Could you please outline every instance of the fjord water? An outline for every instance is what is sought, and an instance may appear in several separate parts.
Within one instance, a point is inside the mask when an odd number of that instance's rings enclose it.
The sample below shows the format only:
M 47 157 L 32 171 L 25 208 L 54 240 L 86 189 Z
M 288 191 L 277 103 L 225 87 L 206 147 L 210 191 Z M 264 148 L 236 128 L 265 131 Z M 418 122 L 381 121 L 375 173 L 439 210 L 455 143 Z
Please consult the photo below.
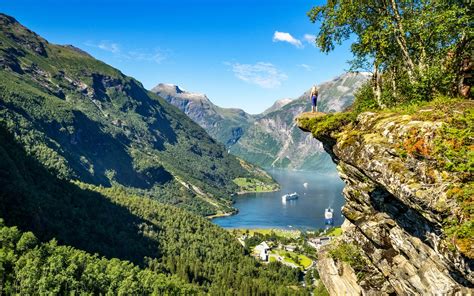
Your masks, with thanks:
M 233 216 L 217 218 L 212 221 L 225 228 L 273 228 L 296 229 L 305 229 L 324 228 L 324 210 L 328 207 L 334 208 L 334 226 L 342 225 L 341 208 L 344 203 L 344 199 L 342 195 L 342 191 L 344 184 L 335 172 L 326 174 L 316 172 L 284 170 L 270 170 L 269 172 L 280 184 L 281 190 L 277 192 L 247 194 L 236 197 L 235 207 L 239 209 L 239 213 Z M 299 194 L 298 200 L 282 202 L 282 195 L 295 192 Z M 303 184 L 308 182 L 307 189 Z

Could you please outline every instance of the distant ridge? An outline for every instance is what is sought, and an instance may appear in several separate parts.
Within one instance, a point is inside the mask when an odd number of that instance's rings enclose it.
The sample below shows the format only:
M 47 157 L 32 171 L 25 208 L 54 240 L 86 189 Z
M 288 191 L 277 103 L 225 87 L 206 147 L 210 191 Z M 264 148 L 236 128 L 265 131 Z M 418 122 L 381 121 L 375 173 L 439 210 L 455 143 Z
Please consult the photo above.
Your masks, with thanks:
M 202 94 L 188 92 L 182 89 L 178 86 L 173 84 L 161 83 L 154 87 L 151 91 L 153 92 L 161 95 L 163 98 L 167 99 L 167 97 L 175 97 L 180 98 L 184 100 L 207 101 L 209 101 L 209 100 L 206 95 Z
M 281 168 L 334 170 L 334 166 L 318 141 L 296 128 L 293 119 L 299 113 L 310 110 L 309 89 L 298 98 L 293 100 L 288 98 L 280 99 L 261 114 L 251 115 L 240 109 L 221 108 L 212 103 L 205 95 L 184 91 L 174 84 L 160 84 L 151 90 L 177 107 L 207 131 L 213 138 L 227 146 L 232 153 L 248 161 L 263 167 L 276 167 Z M 320 93 L 318 103 L 319 109 L 325 112 L 341 111 L 353 103 L 355 91 L 370 78 L 370 73 L 362 72 L 358 73 L 346 73 L 319 85 Z
M 173 84 L 161 83 L 154 87 L 151 91 L 163 98 L 173 105 L 177 107 L 193 120 L 206 130 L 213 138 L 229 147 L 235 144 L 240 138 L 250 124 L 254 121 L 254 117 L 241 109 L 233 108 L 222 108 L 212 103 L 206 95 L 202 94 L 185 91 L 178 86 Z
M 276 100 L 274 104 L 263 112 L 262 113 L 261 115 L 265 115 L 277 110 L 288 104 L 293 100 L 289 98 L 283 98 L 283 99 Z

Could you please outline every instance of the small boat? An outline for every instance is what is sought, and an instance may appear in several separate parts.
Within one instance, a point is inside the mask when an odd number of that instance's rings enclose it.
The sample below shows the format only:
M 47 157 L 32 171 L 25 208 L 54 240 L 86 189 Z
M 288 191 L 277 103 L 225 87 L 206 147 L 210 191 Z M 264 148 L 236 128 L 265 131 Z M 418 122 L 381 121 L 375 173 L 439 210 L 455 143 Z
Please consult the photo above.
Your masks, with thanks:
M 325 211 L 325 224 L 328 225 L 333 225 L 334 221 L 333 220 L 333 214 L 334 210 L 330 208 L 326 208 Z
M 304 183 L 303 184 L 304 188 L 307 189 L 308 187 L 308 183 L 306 182 Z
M 294 193 L 288 194 L 283 195 L 282 197 L 282 201 L 295 200 L 300 196 L 295 192 Z

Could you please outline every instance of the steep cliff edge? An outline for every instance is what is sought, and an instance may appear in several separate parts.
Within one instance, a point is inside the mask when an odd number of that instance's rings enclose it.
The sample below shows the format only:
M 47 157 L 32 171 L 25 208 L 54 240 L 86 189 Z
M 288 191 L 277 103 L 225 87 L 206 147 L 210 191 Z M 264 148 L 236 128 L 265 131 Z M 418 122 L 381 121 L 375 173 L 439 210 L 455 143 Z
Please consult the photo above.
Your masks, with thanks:
M 303 113 L 295 120 L 302 130 L 310 132 L 323 143 L 325 149 L 337 164 L 339 173 L 346 184 L 344 191 L 346 203 L 342 210 L 345 217 L 344 234 L 334 248 L 350 246 L 357 255 L 348 256 L 348 263 L 356 263 L 353 269 L 362 294 L 464 294 L 474 287 L 473 192 L 473 135 L 474 101 L 451 101 L 436 102 L 408 110 L 395 110 L 382 112 L 344 113 L 325 115 L 321 113 Z M 338 285 L 352 277 L 351 272 L 340 271 L 339 278 L 321 276 L 330 292 L 336 293 Z M 319 269 L 327 269 L 335 262 L 340 268 L 343 258 L 337 256 L 338 250 L 329 250 L 325 257 L 333 260 L 320 260 Z M 351 260 L 359 255 L 360 261 Z

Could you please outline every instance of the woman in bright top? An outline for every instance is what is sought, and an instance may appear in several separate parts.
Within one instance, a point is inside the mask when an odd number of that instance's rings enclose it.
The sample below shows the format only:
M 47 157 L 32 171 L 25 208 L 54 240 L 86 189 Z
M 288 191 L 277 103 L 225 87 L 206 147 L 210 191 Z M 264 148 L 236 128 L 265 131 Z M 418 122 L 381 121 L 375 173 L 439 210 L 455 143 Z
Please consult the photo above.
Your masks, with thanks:
M 312 103 L 312 112 L 318 112 L 317 107 L 318 90 L 316 86 L 317 85 L 314 85 L 311 90 L 310 96 Z

